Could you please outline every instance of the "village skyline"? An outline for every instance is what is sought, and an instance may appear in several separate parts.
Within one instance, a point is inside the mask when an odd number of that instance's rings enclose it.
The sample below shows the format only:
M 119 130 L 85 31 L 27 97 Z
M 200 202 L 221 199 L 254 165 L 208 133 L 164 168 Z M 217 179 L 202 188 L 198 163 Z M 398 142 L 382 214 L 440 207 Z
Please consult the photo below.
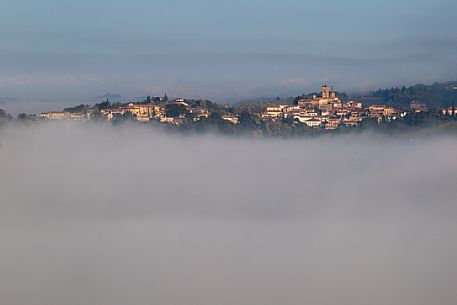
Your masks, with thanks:
M 378 90 L 366 96 L 353 98 L 342 92 L 337 92 L 333 85 L 323 84 L 319 93 L 315 92 L 291 98 L 277 98 L 264 102 L 248 102 L 233 104 L 219 104 L 203 99 L 170 98 L 166 93 L 161 97 L 148 96 L 140 101 L 125 100 L 119 95 L 111 94 L 99 103 L 77 105 L 59 110 L 55 110 L 32 114 L 22 113 L 18 114 L 16 120 L 21 121 L 104 121 L 116 124 L 128 121 L 134 121 L 164 128 L 198 132 L 217 131 L 228 134 L 257 133 L 282 136 L 346 130 L 358 130 L 375 127 L 400 131 L 405 129 L 442 126 L 453 129 L 456 121 L 457 81 L 427 85 L 420 84 L 413 86 Z M 3 122 L 11 121 L 13 117 L 3 110 Z

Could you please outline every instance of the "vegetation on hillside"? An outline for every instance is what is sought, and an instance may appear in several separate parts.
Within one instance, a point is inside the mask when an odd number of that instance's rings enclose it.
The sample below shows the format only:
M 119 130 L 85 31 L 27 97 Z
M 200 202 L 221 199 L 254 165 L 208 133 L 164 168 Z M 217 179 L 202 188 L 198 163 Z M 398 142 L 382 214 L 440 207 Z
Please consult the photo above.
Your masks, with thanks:
M 431 108 L 446 107 L 450 107 L 453 105 L 457 105 L 457 82 L 448 82 L 444 83 L 435 83 L 431 85 L 418 84 L 410 87 L 398 87 L 387 89 L 380 89 L 372 93 L 372 97 L 378 98 L 387 105 L 408 107 L 411 102 L 415 102 L 424 104 Z

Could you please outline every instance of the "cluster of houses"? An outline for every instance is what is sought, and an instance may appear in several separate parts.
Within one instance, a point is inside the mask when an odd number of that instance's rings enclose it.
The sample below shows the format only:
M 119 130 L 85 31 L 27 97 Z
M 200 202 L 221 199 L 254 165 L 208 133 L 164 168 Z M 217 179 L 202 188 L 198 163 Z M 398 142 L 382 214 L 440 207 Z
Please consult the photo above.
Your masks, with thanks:
M 142 122 L 158 121 L 158 122 L 178 125 L 190 119 L 195 122 L 210 116 L 210 111 L 205 107 L 193 107 L 189 105 L 185 99 L 179 98 L 170 101 L 161 99 L 155 101 L 133 102 L 115 107 L 108 107 L 100 109 L 96 107 L 87 107 L 81 112 L 74 112 L 66 111 L 60 112 L 54 111 L 41 113 L 39 118 L 51 120 L 73 120 L 88 121 L 99 117 L 109 121 L 128 115 L 135 120 Z M 238 115 L 228 112 L 222 114 L 221 118 L 234 124 L 239 124 Z M 167 106 L 174 105 L 184 109 L 179 115 L 171 115 L 167 114 Z
M 407 112 L 383 105 L 372 105 L 365 109 L 362 103 L 353 101 L 343 102 L 337 97 L 334 88 L 324 85 L 320 96 L 314 95 L 310 98 L 299 99 L 297 105 L 280 104 L 268 106 L 261 115 L 264 120 L 280 120 L 286 118 L 292 118 L 293 120 L 301 122 L 312 128 L 324 128 L 328 130 L 336 129 L 341 126 L 357 126 L 365 119 L 369 118 L 378 120 L 379 124 L 383 120 L 394 120 L 406 116 Z
M 343 126 L 358 126 L 366 119 L 375 119 L 378 123 L 403 118 L 409 113 L 407 111 L 384 105 L 371 105 L 365 109 L 361 102 L 350 101 L 344 102 L 337 96 L 333 87 L 324 84 L 320 95 L 314 95 L 309 98 L 299 99 L 294 105 L 277 103 L 267 104 L 260 110 L 254 111 L 250 114 L 264 121 L 280 121 L 286 119 L 291 119 L 295 122 L 301 122 L 311 128 L 319 128 L 329 130 L 333 130 Z M 91 120 L 96 116 L 103 119 L 110 120 L 127 115 L 140 122 L 158 121 L 158 122 L 178 125 L 190 120 L 198 121 L 211 115 L 207 107 L 197 106 L 192 107 L 185 99 L 179 99 L 167 100 L 147 101 L 139 103 L 132 102 L 114 107 L 99 108 L 95 107 L 86 108 L 83 112 L 49 112 L 41 113 L 40 118 L 55 120 Z M 220 118 L 234 124 L 239 124 L 239 115 L 233 111 L 221 111 Z M 424 105 L 413 101 L 410 106 L 411 111 L 417 112 L 428 111 Z M 185 110 L 177 115 L 170 115 L 167 111 L 169 105 L 177 106 Z M 443 114 L 455 115 L 454 108 L 442 109 Z
M 79 112 L 66 111 L 60 112 L 54 111 L 41 113 L 40 118 L 52 120 L 78 120 L 87 121 L 101 117 L 101 118 L 109 121 L 113 120 L 117 117 L 121 117 L 129 114 L 135 120 L 143 122 L 147 122 L 155 119 L 161 122 L 172 123 L 179 123 L 181 119 L 185 119 L 184 115 L 176 117 L 166 117 L 166 110 L 163 103 L 149 102 L 143 102 L 139 103 L 133 102 L 116 107 L 106 107 L 100 109 L 96 107 L 86 107 L 83 111 Z M 194 113 L 196 118 L 207 117 L 209 116 L 209 112 L 205 109 L 194 109 L 187 104 L 184 99 L 177 99 L 170 102 L 170 103 L 183 106 L 190 113 Z

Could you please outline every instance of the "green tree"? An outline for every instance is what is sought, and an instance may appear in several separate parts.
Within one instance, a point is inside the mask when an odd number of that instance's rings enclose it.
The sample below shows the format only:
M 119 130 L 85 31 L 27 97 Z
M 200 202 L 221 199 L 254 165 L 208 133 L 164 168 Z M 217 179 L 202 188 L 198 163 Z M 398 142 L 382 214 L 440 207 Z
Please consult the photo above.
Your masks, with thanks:
M 20 113 L 19 115 L 18 113 L 17 119 L 20 121 L 27 121 L 36 120 L 36 115 L 32 114 Z
M 107 109 L 111 109 L 112 108 L 112 104 L 110 103 L 108 99 L 106 101 L 96 104 L 96 108 L 99 110 Z
M 89 109 L 89 106 L 82 104 L 81 105 L 73 107 L 69 107 L 64 109 L 64 112 L 77 113 L 81 113 L 85 112 L 88 107 Z
M 188 112 L 188 110 L 186 106 L 181 104 L 173 103 L 171 104 L 167 104 L 165 107 L 166 116 L 168 117 L 172 117 L 174 118 L 179 117 L 182 115 L 186 115 Z
M 241 127 L 244 128 L 255 128 L 256 126 L 256 122 L 251 115 L 247 110 L 243 110 L 239 115 L 239 122 Z

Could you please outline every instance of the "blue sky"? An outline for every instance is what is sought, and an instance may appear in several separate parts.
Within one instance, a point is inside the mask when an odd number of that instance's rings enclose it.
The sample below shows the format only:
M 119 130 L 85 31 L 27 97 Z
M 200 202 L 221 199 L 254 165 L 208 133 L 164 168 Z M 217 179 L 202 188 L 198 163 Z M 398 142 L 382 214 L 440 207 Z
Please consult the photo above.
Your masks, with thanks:
M 289 96 L 316 89 L 321 82 L 330 82 L 347 91 L 361 91 L 389 85 L 457 79 L 457 20 L 454 15 L 457 10 L 457 2 L 449 0 L 375 0 L 369 1 L 351 0 L 305 1 L 285 0 L 281 1 L 261 0 L 244 1 L 200 0 L 194 1 L 174 0 L 134 1 L 2 0 L 0 4 L 0 96 L 13 96 L 23 99 L 90 99 L 108 91 L 118 92 L 126 96 L 168 93 L 173 96 L 206 97 L 221 101 L 228 101 L 257 96 Z

